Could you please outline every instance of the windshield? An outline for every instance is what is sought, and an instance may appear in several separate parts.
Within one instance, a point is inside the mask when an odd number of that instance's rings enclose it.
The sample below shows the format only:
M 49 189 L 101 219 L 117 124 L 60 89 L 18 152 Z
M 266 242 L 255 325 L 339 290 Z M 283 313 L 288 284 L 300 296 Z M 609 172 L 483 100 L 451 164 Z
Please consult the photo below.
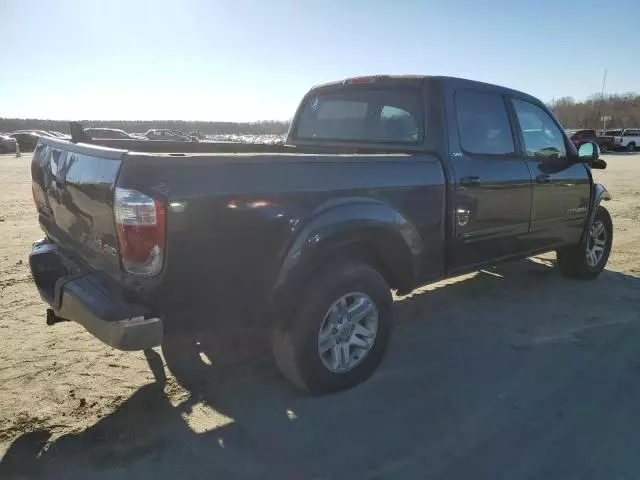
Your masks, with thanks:
M 621 130 L 609 130 L 605 132 L 605 135 L 610 136 L 621 136 L 622 132 Z
M 307 98 L 300 115 L 297 127 L 297 138 L 320 141 L 336 141 L 405 144 L 418 144 L 422 139 L 423 128 L 421 98 L 419 91 L 392 89 L 367 89 L 357 88 L 334 92 L 312 94 Z

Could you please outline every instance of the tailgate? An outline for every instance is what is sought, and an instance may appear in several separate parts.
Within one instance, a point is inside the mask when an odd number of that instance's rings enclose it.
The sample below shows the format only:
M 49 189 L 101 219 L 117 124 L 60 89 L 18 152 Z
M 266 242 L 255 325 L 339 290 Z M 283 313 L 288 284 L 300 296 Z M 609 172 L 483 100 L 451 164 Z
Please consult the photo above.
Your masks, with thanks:
M 60 247 L 69 252 L 91 268 L 113 274 L 119 274 L 120 268 L 113 204 L 115 184 L 125 151 L 82 145 L 77 145 L 70 142 L 42 139 L 35 149 L 32 162 L 33 195 L 42 228 Z

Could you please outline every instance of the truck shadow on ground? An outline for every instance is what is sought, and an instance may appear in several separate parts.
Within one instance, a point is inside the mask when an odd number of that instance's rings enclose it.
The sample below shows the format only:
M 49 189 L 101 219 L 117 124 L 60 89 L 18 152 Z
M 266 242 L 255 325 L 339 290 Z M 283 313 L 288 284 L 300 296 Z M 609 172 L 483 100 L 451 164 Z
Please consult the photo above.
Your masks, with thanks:
M 637 473 L 640 463 L 633 449 L 640 438 L 640 420 L 634 412 L 640 397 L 637 374 L 640 370 L 639 340 L 640 278 L 607 271 L 594 283 L 564 280 L 547 260 L 535 259 L 518 262 L 432 286 L 396 302 L 397 327 L 385 362 L 371 380 L 354 389 L 330 396 L 310 397 L 294 389 L 277 374 L 264 333 L 219 331 L 171 337 L 162 348 L 167 367 L 174 378 L 167 376 L 161 356 L 155 351 L 145 352 L 156 381 L 139 389 L 113 413 L 79 434 L 67 434 L 48 444 L 51 431 L 28 432 L 15 440 L 0 463 L 0 478 L 329 478 L 531 478 L 561 478 L 587 472 L 598 478 Z

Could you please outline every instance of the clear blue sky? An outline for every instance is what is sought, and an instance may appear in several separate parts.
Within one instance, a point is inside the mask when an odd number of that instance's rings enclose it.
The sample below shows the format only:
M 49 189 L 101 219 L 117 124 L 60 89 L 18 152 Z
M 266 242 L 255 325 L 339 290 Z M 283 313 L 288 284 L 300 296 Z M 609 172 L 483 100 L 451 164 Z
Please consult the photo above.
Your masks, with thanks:
M 640 29 L 637 24 L 638 0 L 617 0 L 612 4 L 596 0 L 477 1 L 381 0 L 270 0 L 266 1 L 174 0 L 0 0 L 1 59 L 0 64 L 0 117 L 33 117 L 59 119 L 126 119 L 249 120 L 290 118 L 300 98 L 311 85 L 352 76 L 387 73 L 441 74 L 471 78 L 521 89 L 546 101 L 563 96 L 582 98 L 600 90 L 604 68 L 608 68 L 606 92 L 640 91 Z

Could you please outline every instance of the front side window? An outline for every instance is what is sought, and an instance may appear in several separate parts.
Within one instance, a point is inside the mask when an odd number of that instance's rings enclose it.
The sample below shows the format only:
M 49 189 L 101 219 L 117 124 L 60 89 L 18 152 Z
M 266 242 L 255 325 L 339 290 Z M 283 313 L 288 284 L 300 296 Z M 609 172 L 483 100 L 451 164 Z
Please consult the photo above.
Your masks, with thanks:
M 470 91 L 458 91 L 455 95 L 455 101 L 460 143 L 463 150 L 471 154 L 490 155 L 512 155 L 516 152 L 505 103 L 500 95 L 489 93 Z
M 527 156 L 546 159 L 561 158 L 566 157 L 566 148 L 561 130 L 553 120 L 550 115 L 541 108 L 529 102 L 513 99 L 513 104 L 523 137 L 524 143 L 524 149 Z
M 296 132 L 296 136 L 301 139 L 321 141 L 346 141 L 374 143 L 409 144 L 418 144 L 422 139 L 423 126 L 422 103 L 420 92 L 403 89 L 394 89 L 348 88 L 337 92 L 319 93 L 308 98 L 300 114 Z

